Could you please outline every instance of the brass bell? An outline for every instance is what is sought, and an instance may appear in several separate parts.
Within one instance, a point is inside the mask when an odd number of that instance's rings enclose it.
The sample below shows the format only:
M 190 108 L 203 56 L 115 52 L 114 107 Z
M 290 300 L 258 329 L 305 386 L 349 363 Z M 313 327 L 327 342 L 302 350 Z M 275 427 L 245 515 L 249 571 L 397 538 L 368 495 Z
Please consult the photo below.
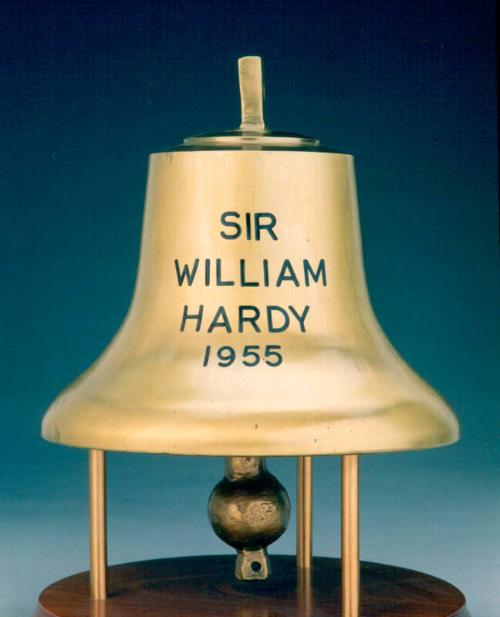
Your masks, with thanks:
M 314 455 L 409 450 L 448 444 L 458 439 L 457 421 L 446 403 L 405 364 L 384 336 L 370 305 L 364 278 L 352 156 L 324 150 L 316 140 L 267 131 L 263 120 L 260 63 L 252 59 L 240 62 L 243 118 L 240 130 L 188 139 L 173 151 L 151 155 L 139 272 L 131 308 L 118 334 L 97 362 L 56 400 L 43 420 L 43 437 L 57 443 L 93 449 L 200 455 Z
M 421 449 L 450 444 L 458 439 L 458 423 L 447 403 L 404 362 L 386 338 L 371 308 L 363 270 L 353 156 L 328 150 L 315 139 L 266 129 L 263 114 L 263 90 L 260 58 L 248 57 L 239 59 L 242 124 L 237 130 L 189 138 L 171 151 L 151 154 L 139 269 L 132 304 L 123 325 L 101 357 L 51 405 L 43 420 L 42 437 L 57 443 L 91 450 L 91 595 L 104 602 L 107 592 L 105 544 L 104 451 L 227 456 L 226 478 L 212 499 L 211 516 L 215 531 L 242 554 L 235 570 L 239 578 L 262 579 L 269 573 L 266 546 L 287 525 L 287 496 L 268 478 L 263 456 L 299 456 L 298 573 L 312 570 L 311 526 L 312 456 L 343 455 L 342 607 L 344 617 L 359 616 L 359 569 L 357 531 L 358 454 Z M 267 521 L 261 528 L 247 516 L 226 524 L 229 510 L 242 495 L 258 509 L 263 494 L 269 494 Z M 247 476 L 234 477 L 246 463 Z

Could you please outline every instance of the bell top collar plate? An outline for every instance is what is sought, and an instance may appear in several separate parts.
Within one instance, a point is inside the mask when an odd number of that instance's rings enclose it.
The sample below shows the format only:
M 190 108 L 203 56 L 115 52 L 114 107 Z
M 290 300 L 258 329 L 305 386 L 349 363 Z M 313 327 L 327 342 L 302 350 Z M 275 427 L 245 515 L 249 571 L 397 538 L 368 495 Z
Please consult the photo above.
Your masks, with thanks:
M 261 58 L 256 56 L 248 56 L 238 59 L 238 66 L 241 108 L 241 123 L 238 129 L 211 134 L 207 134 L 186 138 L 177 150 L 188 150 L 220 148 L 255 148 L 302 149 L 306 150 L 317 149 L 320 145 L 319 140 L 313 138 L 291 133 L 272 131 L 266 127 L 264 119 L 264 89 Z

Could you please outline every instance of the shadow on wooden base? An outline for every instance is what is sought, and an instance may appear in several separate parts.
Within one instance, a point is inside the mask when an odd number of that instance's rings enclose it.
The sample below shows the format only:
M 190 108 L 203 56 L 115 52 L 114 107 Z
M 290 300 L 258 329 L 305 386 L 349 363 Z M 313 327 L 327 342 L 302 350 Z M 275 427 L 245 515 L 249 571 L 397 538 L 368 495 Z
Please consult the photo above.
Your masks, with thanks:
M 41 593 L 36 617 L 340 617 L 340 560 L 328 558 L 314 558 L 312 570 L 297 577 L 294 556 L 272 556 L 273 575 L 266 581 L 239 582 L 234 577 L 234 556 L 201 556 L 147 561 L 109 567 L 109 596 L 107 600 L 94 602 L 89 599 L 88 572 L 83 572 L 54 583 Z M 462 593 L 450 584 L 428 575 L 410 570 L 372 563 L 361 563 L 361 617 L 470 617 Z

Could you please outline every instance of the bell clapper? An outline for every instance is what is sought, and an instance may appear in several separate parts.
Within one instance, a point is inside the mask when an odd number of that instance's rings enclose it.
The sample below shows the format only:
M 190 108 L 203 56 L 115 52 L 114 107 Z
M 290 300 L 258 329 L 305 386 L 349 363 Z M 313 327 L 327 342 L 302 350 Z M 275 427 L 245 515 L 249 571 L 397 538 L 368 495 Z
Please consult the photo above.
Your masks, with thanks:
M 210 522 L 217 536 L 238 551 L 234 575 L 240 580 L 250 580 L 265 579 L 269 576 L 271 569 L 266 547 L 280 537 L 287 527 L 290 515 L 290 505 L 287 491 L 276 478 L 267 471 L 265 459 L 261 457 L 227 457 L 226 461 L 225 478 L 216 485 L 209 499 L 208 509 Z

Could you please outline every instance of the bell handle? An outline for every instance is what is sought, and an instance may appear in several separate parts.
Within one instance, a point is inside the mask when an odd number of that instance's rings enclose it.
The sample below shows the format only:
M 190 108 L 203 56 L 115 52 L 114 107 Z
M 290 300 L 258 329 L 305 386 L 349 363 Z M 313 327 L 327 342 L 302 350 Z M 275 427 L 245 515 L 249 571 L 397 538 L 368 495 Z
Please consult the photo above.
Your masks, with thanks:
M 265 127 L 263 111 L 264 90 L 262 72 L 262 62 L 260 57 L 256 56 L 247 56 L 238 59 L 238 66 L 241 106 L 241 121 L 240 130 L 260 133 L 265 131 Z

